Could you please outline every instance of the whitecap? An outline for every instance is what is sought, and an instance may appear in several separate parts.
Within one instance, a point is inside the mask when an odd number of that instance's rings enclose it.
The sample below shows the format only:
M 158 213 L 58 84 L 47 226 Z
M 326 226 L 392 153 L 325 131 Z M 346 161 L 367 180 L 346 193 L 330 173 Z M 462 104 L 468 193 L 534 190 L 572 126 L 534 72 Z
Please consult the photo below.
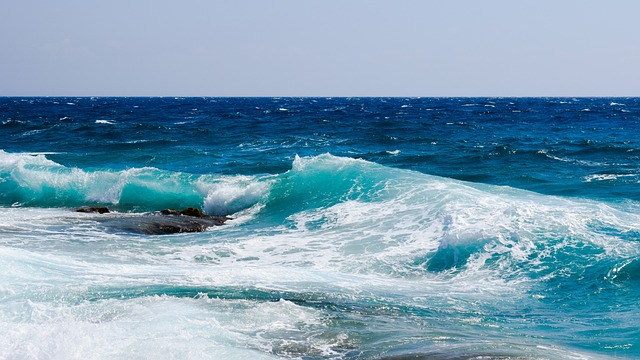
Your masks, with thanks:
M 623 177 L 633 177 L 638 176 L 635 174 L 591 174 L 593 175 L 588 175 L 583 178 L 585 182 L 602 181 L 613 181 Z
M 547 158 L 563 162 L 574 163 L 583 165 L 588 166 L 601 166 L 610 165 L 606 163 L 605 163 L 583 160 L 557 156 L 549 154 L 546 150 L 541 150 L 536 153 L 540 154 L 545 155 Z
M 219 183 L 211 184 L 202 181 L 198 186 L 201 193 L 206 193 L 204 204 L 204 210 L 207 214 L 220 216 L 233 214 L 252 207 L 259 204 L 261 200 L 265 199 L 268 194 L 270 185 L 268 182 L 259 182 L 256 178 L 244 176 L 234 176 L 236 177 L 224 178 Z
M 49 160 L 45 157 L 46 152 L 42 153 L 10 153 L 0 150 L 0 169 L 4 168 L 9 169 L 21 168 L 27 165 L 49 167 L 54 167 L 59 168 L 64 166 Z
M 101 119 L 99 119 L 94 122 L 97 124 L 106 124 L 113 125 L 116 123 L 113 121 Z
M 593 175 L 588 175 L 583 178 L 585 182 L 600 181 L 605 181 L 616 180 L 619 176 L 615 174 L 591 174 Z
M 25 136 L 30 136 L 36 134 L 37 134 L 43 131 L 43 129 L 35 129 L 37 130 L 32 130 L 24 132 L 22 135 Z

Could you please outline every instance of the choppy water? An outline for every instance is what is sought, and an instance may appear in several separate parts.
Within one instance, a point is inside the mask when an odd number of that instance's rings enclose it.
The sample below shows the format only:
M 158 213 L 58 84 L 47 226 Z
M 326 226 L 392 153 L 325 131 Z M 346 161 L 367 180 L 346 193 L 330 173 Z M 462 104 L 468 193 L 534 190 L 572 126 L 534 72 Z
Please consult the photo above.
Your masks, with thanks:
M 398 358 L 459 359 L 587 359 L 640 358 L 640 99 L 552 99 L 253 98 L 0 98 L 0 358 L 334 358 L 357 359 Z M 110 228 L 91 215 L 71 211 L 81 205 L 105 205 L 121 214 L 195 206 L 209 214 L 232 216 L 226 225 L 202 233 L 150 236 Z

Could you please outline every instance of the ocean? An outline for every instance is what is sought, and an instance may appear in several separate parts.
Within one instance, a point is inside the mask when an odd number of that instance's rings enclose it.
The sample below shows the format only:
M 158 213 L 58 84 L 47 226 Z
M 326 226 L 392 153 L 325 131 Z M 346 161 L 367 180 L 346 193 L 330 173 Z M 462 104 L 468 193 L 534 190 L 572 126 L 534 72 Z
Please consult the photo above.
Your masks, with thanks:
M 206 98 L 0 97 L 0 359 L 627 359 L 640 358 L 640 98 Z M 135 224 L 164 209 L 181 209 L 194 207 L 211 216 L 228 217 L 224 224 L 201 231 L 159 235 L 135 232 Z M 108 207 L 109 214 L 76 212 L 82 206 Z M 181 221 L 187 215 L 169 215 Z

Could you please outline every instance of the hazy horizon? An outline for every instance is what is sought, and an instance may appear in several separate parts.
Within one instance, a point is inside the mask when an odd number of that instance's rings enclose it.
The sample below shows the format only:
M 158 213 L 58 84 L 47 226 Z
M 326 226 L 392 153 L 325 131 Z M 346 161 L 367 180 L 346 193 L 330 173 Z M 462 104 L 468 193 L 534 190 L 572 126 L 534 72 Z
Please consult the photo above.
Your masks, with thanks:
M 4 19 L 1 25 L 0 96 L 111 96 L 248 97 L 640 97 L 640 40 L 640 25 L 635 18 L 640 11 L 640 3 L 629 0 L 608 2 L 584 1 L 536 1 L 512 2 L 501 0 L 478 2 L 463 0 L 446 2 L 418 1 L 360 1 L 311 3 L 288 0 L 273 2 L 246 1 L 228 2 L 192 1 L 178 3 L 163 1 L 88 3 L 76 0 L 53 3 L 38 0 L 30 2 L 3 2 L 0 6 Z

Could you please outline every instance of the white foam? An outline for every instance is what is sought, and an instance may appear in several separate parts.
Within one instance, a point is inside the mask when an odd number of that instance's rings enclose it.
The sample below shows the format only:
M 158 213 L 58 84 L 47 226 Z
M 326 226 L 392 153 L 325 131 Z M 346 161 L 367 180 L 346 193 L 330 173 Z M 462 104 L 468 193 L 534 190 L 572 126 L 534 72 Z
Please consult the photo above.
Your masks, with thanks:
M 94 302 L 82 302 L 76 305 L 28 301 L 22 305 L 16 304 L 12 318 L 0 315 L 0 326 L 4 329 L 0 341 L 0 358 L 58 358 L 71 359 L 158 358 L 175 358 L 276 359 L 299 346 L 310 351 L 323 352 L 329 342 L 319 339 L 306 345 L 303 340 L 294 336 L 311 336 L 313 330 L 322 329 L 313 311 L 298 313 L 288 304 L 274 303 L 262 304 L 240 301 L 227 301 L 206 298 L 192 299 L 180 299 L 164 296 L 126 300 L 106 300 Z M 283 333 L 291 334 L 289 347 L 283 345 L 279 338 Z M 267 316 L 272 316 L 272 323 L 268 321 Z M 252 322 L 258 326 L 251 328 Z M 280 345 L 279 354 L 276 349 Z
M 10 170 L 14 168 L 19 168 L 23 167 L 28 164 L 31 165 L 43 166 L 56 167 L 64 167 L 59 164 L 47 159 L 45 156 L 46 153 L 8 153 L 0 149 L 0 170 Z
M 296 172 L 300 172 L 305 171 L 308 167 L 335 171 L 339 171 L 347 167 L 360 165 L 371 166 L 375 166 L 374 164 L 361 159 L 334 156 L 328 153 L 327 153 L 311 157 L 301 157 L 296 154 L 293 162 L 291 171 Z
M 214 184 L 199 182 L 200 193 L 207 193 L 204 202 L 204 209 L 205 213 L 213 215 L 230 215 L 254 206 L 266 198 L 271 184 L 267 181 L 260 181 L 253 177 L 236 176 L 222 179 L 218 182 Z
M 115 123 L 114 121 L 102 119 L 99 119 L 94 122 L 97 124 L 103 124 L 114 125 Z

